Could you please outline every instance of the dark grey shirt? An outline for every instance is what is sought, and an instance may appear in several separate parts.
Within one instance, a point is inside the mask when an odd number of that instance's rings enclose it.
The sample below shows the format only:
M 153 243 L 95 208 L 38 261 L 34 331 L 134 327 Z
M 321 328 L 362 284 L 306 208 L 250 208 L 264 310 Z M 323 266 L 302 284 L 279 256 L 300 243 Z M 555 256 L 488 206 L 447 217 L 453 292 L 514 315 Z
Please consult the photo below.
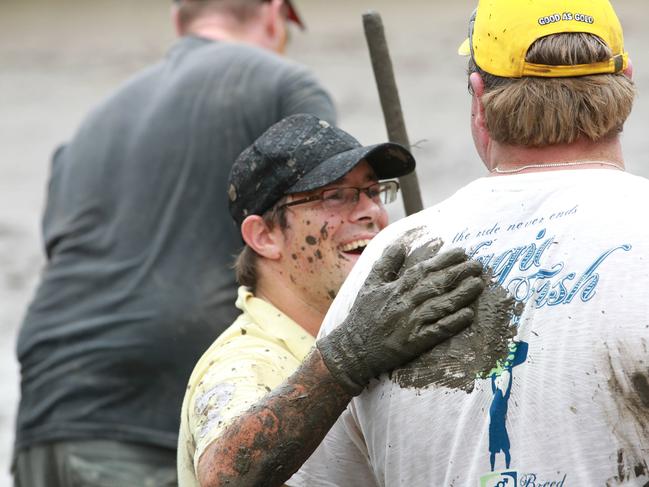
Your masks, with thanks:
M 175 45 L 164 60 L 131 79 L 89 115 L 71 142 L 55 152 L 43 225 L 47 264 L 19 335 L 17 351 L 22 368 L 22 394 L 17 423 L 16 449 L 53 440 L 92 438 L 124 440 L 176 449 L 181 403 L 189 374 L 200 355 L 235 317 L 236 284 L 230 265 L 242 242 L 227 210 L 227 177 L 235 157 L 273 123 L 292 113 L 311 112 L 333 123 L 335 115 L 331 99 L 306 69 L 271 53 L 248 46 L 213 42 L 188 36 Z

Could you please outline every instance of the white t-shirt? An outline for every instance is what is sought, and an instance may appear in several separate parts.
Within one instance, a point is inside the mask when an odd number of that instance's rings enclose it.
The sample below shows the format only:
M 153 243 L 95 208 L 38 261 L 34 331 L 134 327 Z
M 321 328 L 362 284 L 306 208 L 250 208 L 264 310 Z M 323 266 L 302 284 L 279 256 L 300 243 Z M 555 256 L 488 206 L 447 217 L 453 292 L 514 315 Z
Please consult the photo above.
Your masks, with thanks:
M 489 378 L 476 380 L 472 393 L 436 385 L 418 389 L 400 386 L 385 374 L 354 399 L 316 452 L 290 482 L 291 486 L 456 486 L 501 487 L 644 486 L 649 480 L 649 219 L 649 180 L 613 170 L 581 169 L 485 178 L 474 181 L 440 204 L 389 226 L 366 249 L 329 311 L 320 333 L 327 333 L 343 320 L 372 265 L 388 244 L 410 229 L 424 226 L 426 235 L 444 240 L 443 250 L 458 246 L 493 269 L 494 279 L 525 305 L 517 325 L 515 358 Z

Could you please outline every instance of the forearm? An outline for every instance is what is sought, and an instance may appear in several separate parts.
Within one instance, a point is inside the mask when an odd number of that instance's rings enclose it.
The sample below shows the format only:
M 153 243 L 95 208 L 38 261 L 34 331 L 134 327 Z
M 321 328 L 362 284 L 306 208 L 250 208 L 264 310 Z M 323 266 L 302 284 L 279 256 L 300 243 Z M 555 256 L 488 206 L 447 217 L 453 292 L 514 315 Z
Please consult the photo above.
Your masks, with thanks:
M 318 350 L 314 349 L 297 370 L 289 379 L 232 422 L 214 442 L 206 449 L 199 462 L 199 480 L 202 487 L 231 485 L 244 486 L 280 486 L 297 470 L 312 453 L 349 402 L 351 398 L 333 378 L 324 363 Z

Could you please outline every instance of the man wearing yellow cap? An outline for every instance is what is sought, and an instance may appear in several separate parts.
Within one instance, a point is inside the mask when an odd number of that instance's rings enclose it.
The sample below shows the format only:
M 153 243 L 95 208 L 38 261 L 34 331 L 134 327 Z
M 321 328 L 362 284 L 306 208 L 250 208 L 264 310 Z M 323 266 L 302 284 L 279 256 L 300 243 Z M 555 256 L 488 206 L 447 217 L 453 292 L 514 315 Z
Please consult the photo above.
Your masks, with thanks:
M 353 401 L 291 485 L 545 487 L 624 485 L 649 486 L 649 307 L 644 293 L 649 283 L 649 231 L 644 223 L 649 200 L 649 181 L 625 172 L 620 140 L 623 124 L 630 113 L 635 93 L 620 23 L 608 0 L 481 0 L 470 22 L 469 37 L 460 50 L 469 57 L 469 83 L 471 95 L 471 129 L 477 151 L 490 174 L 467 185 L 446 201 L 388 227 L 368 246 L 333 304 L 320 332 L 324 336 L 338 325 L 372 265 L 386 246 L 418 227 L 423 238 L 439 237 L 445 248 L 458 245 L 484 264 L 517 302 L 521 313 L 512 320 L 516 332 L 506 355 L 490 359 L 491 337 L 464 332 L 409 365 L 382 377 Z M 471 376 L 474 362 L 493 360 L 488 373 Z M 497 312 L 496 308 L 478 307 L 477 319 Z

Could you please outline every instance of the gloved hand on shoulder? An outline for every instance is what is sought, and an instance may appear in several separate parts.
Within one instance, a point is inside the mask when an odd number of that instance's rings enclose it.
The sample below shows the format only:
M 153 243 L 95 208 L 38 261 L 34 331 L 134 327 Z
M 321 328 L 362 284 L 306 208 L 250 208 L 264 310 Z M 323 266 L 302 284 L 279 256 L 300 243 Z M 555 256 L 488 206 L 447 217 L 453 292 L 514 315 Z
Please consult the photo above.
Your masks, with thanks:
M 484 289 L 483 268 L 479 262 L 470 260 L 462 249 L 455 249 L 405 264 L 409 249 L 405 243 L 398 241 L 389 246 L 375 264 L 359 292 L 346 319 L 328 335 L 318 340 L 316 344 L 330 373 L 352 396 L 358 395 L 371 379 L 409 362 L 438 344 L 457 334 L 471 324 L 474 314 L 470 306 Z

